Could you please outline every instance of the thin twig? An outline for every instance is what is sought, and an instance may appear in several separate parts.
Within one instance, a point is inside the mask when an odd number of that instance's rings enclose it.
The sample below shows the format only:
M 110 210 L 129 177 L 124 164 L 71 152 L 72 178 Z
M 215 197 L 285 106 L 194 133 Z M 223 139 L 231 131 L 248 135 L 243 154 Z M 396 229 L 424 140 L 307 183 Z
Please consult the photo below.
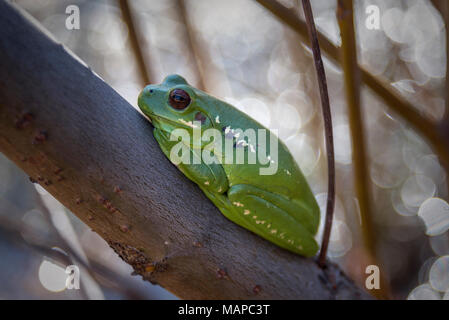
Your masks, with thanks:
M 369 188 L 367 156 L 365 144 L 365 135 L 364 131 L 360 99 L 360 77 L 359 70 L 357 66 L 357 56 L 353 12 L 353 0 L 338 0 L 337 15 L 342 42 L 341 59 L 342 66 L 344 73 L 344 78 L 346 97 L 348 108 L 349 123 L 352 145 L 352 153 L 354 172 L 354 186 L 359 205 L 361 221 L 361 227 L 365 248 L 370 258 L 368 263 L 379 265 L 377 261 L 376 244 L 375 236 L 373 230 L 372 209 Z M 372 292 L 381 299 L 387 297 L 388 287 L 384 280 L 380 289 Z
M 365 84 L 378 95 L 382 98 L 388 107 L 400 116 L 416 129 L 421 135 L 425 137 L 442 161 L 449 164 L 449 150 L 448 143 L 449 139 L 445 138 L 444 132 L 440 131 L 434 123 L 420 114 L 415 107 L 400 95 L 398 91 L 385 81 L 372 75 L 360 65 L 361 81 Z M 255 0 L 300 35 L 305 40 L 305 44 L 309 44 L 306 24 L 298 18 L 295 13 L 282 5 L 275 0 Z M 339 57 L 339 49 L 324 36 L 318 32 L 318 38 L 323 52 L 334 61 L 338 63 Z
M 198 80 L 197 85 L 198 89 L 205 90 L 204 79 L 203 73 L 199 63 L 200 62 L 199 55 L 196 49 L 196 43 L 191 24 L 190 24 L 186 8 L 185 0 L 177 0 L 177 5 L 180 10 L 180 14 L 181 20 L 185 28 L 187 36 L 186 42 L 189 50 L 193 58 L 193 66 L 197 75 Z
M 149 84 L 151 79 L 150 74 L 148 67 L 145 62 L 143 55 L 142 50 L 139 44 L 133 18 L 132 19 L 132 14 L 127 0 L 119 0 L 120 8 L 121 8 L 122 16 L 128 28 L 129 34 L 129 38 L 132 50 L 136 61 L 138 65 L 138 68 L 143 85 Z
M 302 0 L 303 8 L 305 14 L 309 35 L 312 45 L 312 49 L 318 81 L 321 101 L 325 132 L 328 169 L 328 189 L 326 215 L 323 237 L 318 263 L 323 269 L 325 266 L 326 258 L 332 225 L 335 197 L 335 174 L 334 151 L 332 125 L 332 121 L 327 86 L 326 77 L 321 55 L 317 34 L 313 18 L 313 15 L 309 0 Z
M 446 51 L 446 75 L 444 91 L 445 107 L 445 113 L 440 125 L 443 132 L 447 132 L 448 128 L 447 127 L 449 123 L 449 26 L 449 4 L 447 0 L 439 0 L 438 2 L 434 1 L 434 4 L 440 12 L 445 24 Z M 449 197 L 449 177 L 446 176 L 446 184 L 448 195 Z M 449 171 L 449 163 L 445 162 L 444 165 L 446 170 L 446 174 L 448 175 Z

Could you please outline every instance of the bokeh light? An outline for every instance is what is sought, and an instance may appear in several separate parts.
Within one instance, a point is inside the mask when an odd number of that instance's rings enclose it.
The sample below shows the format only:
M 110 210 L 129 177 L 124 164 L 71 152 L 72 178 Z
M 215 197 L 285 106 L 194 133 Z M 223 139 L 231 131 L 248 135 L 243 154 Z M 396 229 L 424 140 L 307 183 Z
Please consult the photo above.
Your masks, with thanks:
M 426 235 L 432 236 L 441 235 L 449 229 L 449 204 L 445 201 L 439 198 L 430 198 L 423 202 L 419 209 L 418 214 L 424 222 L 426 226 Z
M 41 283 L 44 288 L 52 292 L 59 292 L 65 290 L 66 284 L 67 275 L 64 268 L 48 260 L 44 259 L 40 265 L 38 273 L 40 283 Z

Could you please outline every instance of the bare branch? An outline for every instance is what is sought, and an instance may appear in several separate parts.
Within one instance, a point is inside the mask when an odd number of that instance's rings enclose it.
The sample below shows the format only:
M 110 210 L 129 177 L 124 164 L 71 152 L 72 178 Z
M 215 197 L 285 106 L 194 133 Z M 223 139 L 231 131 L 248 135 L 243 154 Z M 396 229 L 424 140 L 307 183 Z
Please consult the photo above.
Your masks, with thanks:
M 354 172 L 354 185 L 360 210 L 362 235 L 364 240 L 365 248 L 369 257 L 367 264 L 381 264 L 377 261 L 376 242 L 374 231 L 370 190 L 367 156 L 365 144 L 365 138 L 362 113 L 360 99 L 360 77 L 359 70 L 357 66 L 357 58 L 353 11 L 353 4 L 352 0 L 338 0 L 337 15 L 342 42 L 341 61 L 344 73 L 344 78 L 346 97 L 348 108 L 349 121 L 352 145 L 352 152 Z M 381 289 L 375 291 L 377 296 L 385 298 L 387 295 L 387 284 L 384 280 Z M 363 271 L 366 266 L 361 266 Z
M 199 55 L 197 51 L 197 45 L 191 23 L 190 23 L 186 6 L 185 0 L 177 0 L 177 6 L 179 9 L 179 14 L 187 36 L 186 43 L 189 51 L 192 56 L 192 62 L 193 68 L 198 80 L 197 85 L 198 89 L 202 90 L 206 90 L 204 82 L 204 78 L 202 69 L 200 66 L 200 59 Z
M 149 84 L 151 80 L 148 64 L 149 63 L 145 63 L 145 60 L 143 56 L 143 52 L 141 47 L 139 44 L 138 37 L 135 24 L 132 15 L 128 0 L 119 0 L 122 16 L 128 28 L 129 34 L 129 39 L 134 56 L 137 63 L 137 67 L 139 71 L 143 86 Z
M 334 152 L 333 135 L 332 120 L 329 100 L 326 77 L 319 45 L 311 7 L 309 0 L 302 0 L 303 8 L 305 14 L 308 32 L 309 32 L 317 75 L 320 92 L 320 96 L 325 130 L 325 135 L 328 169 L 328 188 L 326 214 L 322 245 L 321 248 L 318 262 L 322 269 L 325 265 L 327 252 L 332 226 L 333 214 L 335 203 L 335 167 Z

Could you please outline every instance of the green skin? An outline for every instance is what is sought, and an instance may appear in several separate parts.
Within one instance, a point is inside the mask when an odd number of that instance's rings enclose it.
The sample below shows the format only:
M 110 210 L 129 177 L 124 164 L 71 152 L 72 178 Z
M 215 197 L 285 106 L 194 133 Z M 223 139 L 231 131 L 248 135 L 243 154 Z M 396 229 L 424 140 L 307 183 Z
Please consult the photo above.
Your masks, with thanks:
M 176 165 L 188 178 L 196 183 L 206 195 L 228 219 L 285 249 L 307 257 L 314 256 L 319 248 L 314 238 L 318 228 L 320 217 L 320 210 L 306 180 L 292 156 L 284 144 L 278 140 L 278 169 L 274 175 L 259 175 L 259 168 L 269 166 L 258 161 L 254 164 L 226 164 L 223 160 L 225 149 L 220 154 L 214 153 L 219 163 L 208 165 L 203 162 L 199 164 L 181 164 Z M 268 129 L 234 107 L 191 86 L 180 75 L 170 75 L 159 85 L 147 85 L 139 95 L 138 104 L 143 113 L 149 117 L 154 126 L 154 135 L 165 155 L 170 159 L 170 149 L 180 141 L 170 141 L 170 136 L 174 129 L 181 128 L 187 130 L 192 137 L 193 128 L 187 124 L 194 122 L 199 112 L 202 118 L 201 131 L 214 127 L 221 132 L 223 140 L 234 139 L 224 132 L 226 127 L 245 129 Z M 188 106 L 182 110 L 175 109 L 169 103 L 169 96 L 173 89 L 181 89 L 188 93 L 191 100 Z M 205 141 L 199 146 L 187 145 L 192 157 L 200 157 L 202 149 L 211 142 Z M 250 148 L 246 146 L 243 149 L 246 159 Z M 268 134 L 266 140 L 269 146 L 270 140 Z

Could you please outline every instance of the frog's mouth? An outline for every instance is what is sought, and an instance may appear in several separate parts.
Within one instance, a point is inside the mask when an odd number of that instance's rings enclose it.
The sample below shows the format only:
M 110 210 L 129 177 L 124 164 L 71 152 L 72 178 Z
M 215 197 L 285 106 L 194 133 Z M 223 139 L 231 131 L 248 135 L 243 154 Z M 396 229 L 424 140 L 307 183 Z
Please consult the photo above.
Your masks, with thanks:
M 173 130 L 177 128 L 183 128 L 187 130 L 191 130 L 196 127 L 192 124 L 188 124 L 187 122 L 184 123 L 175 121 L 166 117 L 155 114 L 156 113 L 147 112 L 147 115 L 153 125 L 154 126 L 162 131 L 166 132 L 166 133 L 170 134 L 170 132 L 164 128 L 162 124 L 166 123 L 171 126 Z

